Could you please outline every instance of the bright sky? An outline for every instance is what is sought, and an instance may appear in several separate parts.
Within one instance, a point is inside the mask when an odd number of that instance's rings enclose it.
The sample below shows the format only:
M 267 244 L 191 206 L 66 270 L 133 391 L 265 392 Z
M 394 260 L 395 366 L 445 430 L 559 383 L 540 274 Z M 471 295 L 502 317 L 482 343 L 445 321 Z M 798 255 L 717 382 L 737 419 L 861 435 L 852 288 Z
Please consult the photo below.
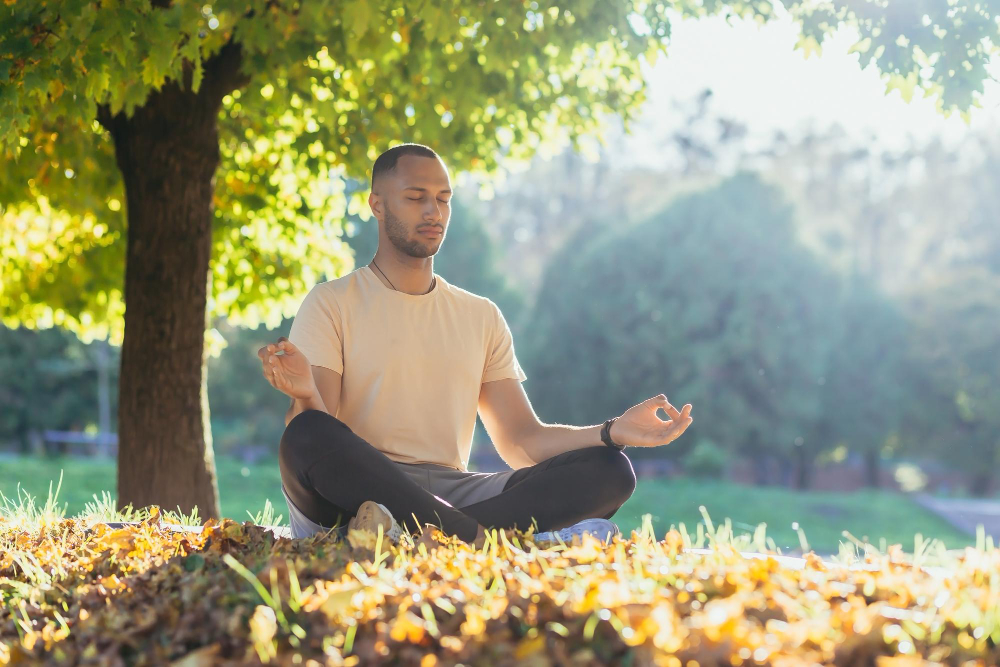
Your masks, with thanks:
M 715 93 L 710 107 L 716 114 L 746 123 L 752 135 L 769 136 L 774 130 L 783 129 L 790 134 L 812 122 L 820 129 L 839 121 L 850 133 L 865 136 L 872 132 L 887 145 L 905 144 L 908 135 L 925 140 L 935 133 L 942 133 L 946 140 L 958 140 L 970 130 L 956 113 L 948 120 L 935 111 L 931 100 L 916 97 L 907 105 L 896 91 L 888 95 L 874 65 L 861 71 L 857 54 L 846 53 L 854 41 L 846 29 L 826 40 L 821 56 L 806 57 L 794 47 L 799 30 L 791 19 L 775 20 L 762 26 L 750 21 L 734 21 L 730 26 L 720 17 L 675 23 L 667 57 L 661 57 L 647 78 L 649 97 L 642 121 L 633 127 L 633 136 L 625 140 L 625 147 L 639 163 L 653 162 L 658 158 L 651 138 L 666 134 L 679 116 L 671 110 L 673 100 L 691 99 L 707 86 Z M 1000 123 L 1000 84 L 988 80 L 982 108 L 972 111 L 972 128 Z M 1000 67 L 993 68 L 993 76 L 1000 79 Z

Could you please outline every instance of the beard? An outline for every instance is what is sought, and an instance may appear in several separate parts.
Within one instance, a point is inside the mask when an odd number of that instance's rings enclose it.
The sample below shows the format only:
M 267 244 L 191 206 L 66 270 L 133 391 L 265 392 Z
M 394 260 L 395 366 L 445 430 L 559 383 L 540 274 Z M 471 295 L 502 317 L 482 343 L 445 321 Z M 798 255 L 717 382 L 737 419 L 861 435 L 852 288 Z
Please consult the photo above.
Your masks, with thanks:
M 387 237 L 396 249 L 405 254 L 417 258 L 425 258 L 434 255 L 440 248 L 440 242 L 443 242 L 445 235 L 443 231 L 437 248 L 433 247 L 433 242 L 424 242 L 408 238 L 408 227 L 392 214 L 391 210 L 386 204 L 385 209 L 385 228 Z

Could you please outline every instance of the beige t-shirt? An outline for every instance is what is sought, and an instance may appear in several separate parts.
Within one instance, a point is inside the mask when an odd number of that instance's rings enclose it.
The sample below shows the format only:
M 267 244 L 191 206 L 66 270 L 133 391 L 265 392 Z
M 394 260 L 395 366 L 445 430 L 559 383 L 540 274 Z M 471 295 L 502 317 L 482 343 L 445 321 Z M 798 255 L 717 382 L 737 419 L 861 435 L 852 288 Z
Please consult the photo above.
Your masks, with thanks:
M 435 463 L 467 471 L 482 383 L 506 378 L 527 379 L 515 356 L 511 332 L 498 307 L 492 301 L 452 285 L 436 274 L 435 288 L 425 295 L 413 295 L 393 290 L 382 283 L 372 269 L 366 265 L 342 277 L 316 285 L 305 298 L 294 319 L 289 338 L 313 364 L 342 373 L 342 391 L 336 416 L 357 434 L 394 461 L 406 463 Z

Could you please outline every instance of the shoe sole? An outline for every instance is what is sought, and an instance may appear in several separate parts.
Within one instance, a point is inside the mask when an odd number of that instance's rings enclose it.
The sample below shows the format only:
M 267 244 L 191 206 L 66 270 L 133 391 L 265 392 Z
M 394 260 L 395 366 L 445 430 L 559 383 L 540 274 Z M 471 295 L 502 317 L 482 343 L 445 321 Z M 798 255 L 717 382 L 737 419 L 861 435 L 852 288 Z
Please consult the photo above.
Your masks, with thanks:
M 384 533 L 388 533 L 391 528 L 391 521 L 389 518 L 374 501 L 364 501 L 360 507 L 355 517 L 350 520 L 348 524 L 349 529 L 354 530 L 367 530 L 377 534 L 379 524 L 382 525 Z M 389 526 L 385 526 L 388 522 Z
M 582 543 L 584 534 L 588 534 L 607 545 L 611 542 L 615 535 L 621 535 L 620 531 L 615 524 L 611 525 L 615 527 L 592 529 L 583 528 L 578 531 L 574 531 L 569 537 L 569 539 L 564 539 L 563 543 L 570 545 L 577 543 Z M 559 544 L 559 540 L 554 537 L 547 539 L 536 540 L 536 544 L 555 545 Z M 556 535 L 561 531 L 553 531 Z

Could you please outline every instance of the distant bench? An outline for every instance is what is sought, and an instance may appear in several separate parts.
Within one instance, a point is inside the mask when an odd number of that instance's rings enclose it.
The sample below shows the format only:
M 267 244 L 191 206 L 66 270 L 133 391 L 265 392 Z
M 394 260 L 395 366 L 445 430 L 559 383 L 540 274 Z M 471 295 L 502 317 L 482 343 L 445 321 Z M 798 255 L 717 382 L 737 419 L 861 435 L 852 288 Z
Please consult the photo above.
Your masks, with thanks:
M 54 444 L 85 445 L 90 452 L 114 457 L 117 453 L 118 440 L 117 433 L 106 432 L 90 433 L 79 431 L 44 430 L 42 434 L 43 445 Z

